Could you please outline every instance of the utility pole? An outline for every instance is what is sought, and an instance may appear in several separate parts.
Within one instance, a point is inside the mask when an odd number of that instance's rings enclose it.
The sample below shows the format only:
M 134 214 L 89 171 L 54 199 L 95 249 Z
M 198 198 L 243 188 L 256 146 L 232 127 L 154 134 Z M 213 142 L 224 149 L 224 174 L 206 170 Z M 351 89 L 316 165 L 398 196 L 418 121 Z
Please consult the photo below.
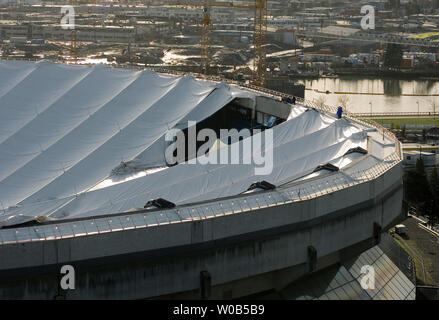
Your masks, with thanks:
M 262 87 L 264 87 L 266 83 L 266 54 L 264 46 L 265 42 L 265 37 L 267 26 L 265 22 L 266 17 L 267 13 L 267 0 L 255 0 L 255 9 L 254 32 L 254 44 L 256 51 L 255 68 L 257 75 L 256 84 Z

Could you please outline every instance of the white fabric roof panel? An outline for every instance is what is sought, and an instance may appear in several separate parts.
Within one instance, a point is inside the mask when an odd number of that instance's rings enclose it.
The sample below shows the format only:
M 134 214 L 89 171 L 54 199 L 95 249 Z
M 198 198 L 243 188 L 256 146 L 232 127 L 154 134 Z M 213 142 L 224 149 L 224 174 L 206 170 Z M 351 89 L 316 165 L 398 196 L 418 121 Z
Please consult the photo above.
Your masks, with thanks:
M 141 166 L 164 166 L 164 135 L 173 127 L 186 128 L 188 120 L 199 122 L 213 114 L 235 98 L 248 98 L 254 101 L 256 93 L 232 86 L 196 80 L 191 76 L 179 77 L 160 75 L 147 71 L 120 70 L 106 67 L 84 67 L 58 65 L 45 62 L 34 63 L 1 62 L 0 69 L 0 115 L 4 113 L 14 126 L 7 122 L 4 131 L 0 132 L 0 199 L 4 211 L 0 215 L 0 226 L 24 222 L 41 215 L 56 218 L 92 216 L 122 212 L 141 207 L 149 200 L 160 197 L 178 204 L 182 204 L 240 194 L 256 181 L 263 180 L 278 185 L 310 175 L 317 166 L 328 162 L 343 167 L 358 159 L 358 155 L 343 155 L 351 148 L 359 146 L 367 150 L 367 134 L 364 126 L 298 105 L 293 108 L 289 120 L 273 128 L 273 170 L 269 175 L 255 176 L 255 164 L 182 164 L 143 176 L 97 189 L 92 188 L 110 175 L 112 169 L 119 165 L 121 161 L 137 163 Z M 16 103 L 14 99 L 22 89 L 22 98 Z M 35 105 L 30 102 L 35 95 Z M 237 143 L 242 148 L 243 141 Z
M 0 98 L 9 91 L 26 77 L 30 73 L 35 69 L 38 65 L 32 62 L 12 61 L 0 61 Z
M 82 68 L 75 68 L 67 66 L 61 66 L 50 64 L 38 64 L 38 66 L 23 79 L 17 83 L 3 94 L 0 99 L 0 143 L 5 141 L 9 137 L 23 128 L 28 123 L 49 107 L 67 92 L 88 73 L 88 70 Z M 0 77 L 4 79 L 8 77 L 8 73 L 1 73 Z
M 0 160 L 2 164 L 0 168 L 0 180 L 4 180 L 8 176 L 15 173 L 27 163 L 42 155 L 49 156 L 51 161 L 55 162 L 57 158 L 53 158 L 52 146 L 58 144 L 62 138 L 70 133 L 82 123 L 104 106 L 124 88 L 134 80 L 132 75 L 125 73 L 113 72 L 109 69 L 97 68 L 88 73 L 85 77 L 50 106 L 38 114 L 34 114 L 34 118 L 16 132 L 10 136 L 0 144 Z M 92 86 L 96 87 L 96 93 L 89 95 L 82 94 L 86 89 Z M 63 163 L 65 167 L 69 165 L 70 159 Z M 104 126 L 109 126 L 106 122 Z

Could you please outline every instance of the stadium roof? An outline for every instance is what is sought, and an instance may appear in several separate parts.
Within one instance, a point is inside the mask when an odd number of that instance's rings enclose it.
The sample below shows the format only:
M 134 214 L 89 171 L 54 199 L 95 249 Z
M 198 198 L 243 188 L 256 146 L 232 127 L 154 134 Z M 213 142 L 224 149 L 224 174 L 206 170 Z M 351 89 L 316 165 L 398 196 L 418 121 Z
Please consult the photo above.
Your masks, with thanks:
M 137 71 L 105 67 L 71 66 L 42 62 L 7 62 L 0 62 L 0 198 L 4 210 L 0 215 L 0 226 L 26 222 L 38 216 L 49 216 L 56 219 L 94 216 L 124 212 L 143 207 L 151 199 L 163 198 L 178 205 L 237 195 L 245 192 L 252 183 L 258 180 L 264 180 L 277 186 L 322 175 L 331 171 L 331 168 L 350 168 L 356 162 L 355 170 L 363 170 L 373 166 L 395 150 L 395 142 L 363 124 L 301 105 L 293 106 L 288 120 L 273 128 L 273 170 L 265 176 L 255 176 L 255 164 L 242 164 L 246 155 L 239 154 L 238 164 L 194 164 L 184 163 L 126 181 L 97 188 L 120 163 L 136 159 L 144 165 L 164 166 L 164 136 L 171 128 L 186 128 L 188 120 L 200 121 L 210 116 L 236 98 L 247 98 L 253 101 L 261 94 L 231 85 L 198 80 L 190 76 L 178 77 L 146 71 Z M 368 149 L 369 155 L 350 151 Z M 236 144 L 245 143 L 246 139 Z

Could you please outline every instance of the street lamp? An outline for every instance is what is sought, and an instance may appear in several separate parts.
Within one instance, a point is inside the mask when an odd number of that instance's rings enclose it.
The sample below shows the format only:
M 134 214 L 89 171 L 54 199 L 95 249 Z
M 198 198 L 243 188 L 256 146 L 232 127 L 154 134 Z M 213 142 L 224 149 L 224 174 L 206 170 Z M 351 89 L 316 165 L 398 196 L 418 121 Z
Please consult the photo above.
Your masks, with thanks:
M 416 101 L 418 108 L 418 118 L 419 116 L 419 101 Z
M 370 115 L 372 118 L 372 102 L 369 102 L 370 106 Z

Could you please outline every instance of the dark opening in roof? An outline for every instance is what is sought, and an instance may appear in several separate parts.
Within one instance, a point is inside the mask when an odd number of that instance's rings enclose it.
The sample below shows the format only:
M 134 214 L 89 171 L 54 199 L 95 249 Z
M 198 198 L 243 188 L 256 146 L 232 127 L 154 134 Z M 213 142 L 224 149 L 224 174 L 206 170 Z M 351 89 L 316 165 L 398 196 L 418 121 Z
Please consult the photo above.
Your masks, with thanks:
M 352 148 L 347 151 L 344 155 L 347 155 L 352 153 L 356 153 L 367 154 L 367 150 L 364 149 L 360 147 L 354 147 L 356 148 Z
M 265 190 L 271 190 L 276 188 L 276 186 L 264 180 L 263 181 L 259 181 L 251 184 L 249 188 L 246 190 L 249 191 L 257 188 Z
M 149 208 L 153 206 L 159 208 L 171 208 L 175 207 L 175 204 L 162 198 L 157 198 L 159 199 L 154 199 L 149 201 L 145 204 L 144 208 Z
M 334 171 L 339 171 L 339 168 L 336 166 L 330 163 L 327 163 L 323 165 L 319 165 L 313 172 L 316 172 L 322 170 L 326 170 L 336 172 Z

